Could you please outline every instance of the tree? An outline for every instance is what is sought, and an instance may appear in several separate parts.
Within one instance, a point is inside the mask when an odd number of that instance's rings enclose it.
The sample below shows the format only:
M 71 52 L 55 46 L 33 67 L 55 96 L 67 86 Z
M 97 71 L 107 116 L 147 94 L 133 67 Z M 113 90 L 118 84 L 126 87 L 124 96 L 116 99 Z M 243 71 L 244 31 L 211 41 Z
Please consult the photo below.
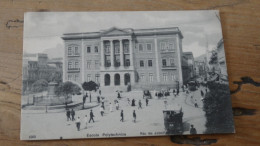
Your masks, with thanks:
M 55 92 L 56 94 L 56 95 L 60 96 L 64 96 L 66 101 L 65 102 L 66 108 L 67 106 L 67 99 L 68 99 L 70 95 L 79 94 L 81 90 L 81 89 L 78 85 L 73 83 L 69 81 L 63 83 L 62 84 L 61 82 Z
M 218 63 L 218 59 L 217 55 L 218 55 L 216 51 L 214 50 L 213 49 L 209 62 L 209 64 L 217 64 Z
M 96 90 L 98 86 L 95 82 L 91 81 L 87 82 L 85 82 L 82 84 L 82 88 L 86 91 L 90 91 L 90 92 L 94 90 L 96 91 Z M 91 101 L 91 92 L 89 96 L 90 98 L 90 103 Z
M 210 91 L 206 93 L 204 100 L 203 99 L 204 105 L 203 110 L 205 111 L 206 119 L 207 119 L 206 124 L 207 129 L 205 133 L 224 133 L 227 131 L 234 131 L 232 113 L 231 107 L 231 103 L 229 87 L 228 85 L 214 82 L 208 82 L 207 85 Z
M 48 82 L 46 80 L 42 79 L 35 81 L 32 85 L 32 91 L 35 92 L 39 92 L 46 91 L 48 87 Z

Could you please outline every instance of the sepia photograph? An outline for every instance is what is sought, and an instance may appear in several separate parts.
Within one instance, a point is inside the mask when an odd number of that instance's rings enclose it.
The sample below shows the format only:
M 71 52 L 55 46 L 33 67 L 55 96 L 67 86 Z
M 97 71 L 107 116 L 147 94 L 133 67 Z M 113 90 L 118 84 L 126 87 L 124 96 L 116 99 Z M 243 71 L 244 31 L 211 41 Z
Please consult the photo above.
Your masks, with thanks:
M 235 133 L 232 110 L 224 46 L 219 12 L 215 10 L 206 10 L 204 11 L 181 11 L 95 12 L 29 12 L 24 15 L 23 66 L 21 108 L 21 140 L 72 139 L 89 138 L 135 137 L 146 136 L 185 135 L 227 133 Z

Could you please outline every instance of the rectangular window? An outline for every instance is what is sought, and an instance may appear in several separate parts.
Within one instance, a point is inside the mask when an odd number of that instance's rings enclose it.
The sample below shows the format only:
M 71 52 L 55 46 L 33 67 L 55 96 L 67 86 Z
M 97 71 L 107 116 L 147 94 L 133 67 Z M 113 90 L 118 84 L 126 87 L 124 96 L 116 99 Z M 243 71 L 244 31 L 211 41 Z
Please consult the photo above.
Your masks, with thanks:
M 72 69 L 73 67 L 73 63 L 72 62 L 68 62 L 68 69 Z
M 111 56 L 107 55 L 105 57 L 105 65 L 106 67 L 110 67 L 111 66 L 111 62 L 110 57 Z
M 99 67 L 99 61 L 97 59 L 95 62 L 95 68 L 98 69 Z
M 68 75 L 68 80 L 71 81 L 72 79 L 72 75 Z
M 167 66 L 167 64 L 166 59 L 162 59 L 162 63 L 163 67 Z
M 91 53 L 91 47 L 89 45 L 87 48 L 87 53 Z
M 100 76 L 101 75 L 97 74 L 95 76 L 95 82 L 98 83 L 99 83 L 99 80 Z
M 151 44 L 146 44 L 147 50 L 148 51 L 152 51 L 152 47 Z
M 172 66 L 176 65 L 174 63 L 174 59 L 170 59 L 170 65 Z
M 175 75 L 173 74 L 171 74 L 172 81 L 176 80 L 175 79 Z
M 91 67 L 91 61 L 87 61 L 87 69 L 90 69 Z
M 142 60 L 140 60 L 140 67 L 144 67 L 144 61 Z
M 171 42 L 169 45 L 169 50 L 174 50 L 174 46 Z
M 87 80 L 88 82 L 91 81 L 91 74 L 88 74 L 87 76 Z
M 79 67 L 79 62 L 77 61 L 75 61 L 75 68 L 78 69 Z
M 167 80 L 167 73 L 163 73 L 163 79 L 165 83 Z
M 165 42 L 161 42 L 161 50 L 165 50 L 166 48 L 166 43 Z
M 79 55 L 79 51 L 78 47 L 75 47 L 75 55 Z
M 153 82 L 153 73 L 149 73 L 149 81 L 152 82 Z
M 139 44 L 139 51 L 142 52 L 143 52 L 143 44 Z
M 95 46 L 95 53 L 96 53 L 100 52 L 98 50 L 98 46 Z
M 75 81 L 79 81 L 79 75 L 77 74 L 75 74 Z
M 123 46 L 124 53 L 129 53 L 129 44 L 128 43 L 124 43 Z
M 72 48 L 70 47 L 68 47 L 68 56 L 72 56 L 73 55 L 72 52 Z
M 145 74 L 143 73 L 141 74 L 140 75 L 140 79 L 141 81 L 145 81 Z
M 152 60 L 148 60 L 148 66 L 150 67 L 154 66 L 152 64 Z
M 114 50 L 115 54 L 120 54 L 120 47 L 118 43 L 116 43 L 114 47 Z
M 110 44 L 109 43 L 105 43 L 105 54 L 110 54 Z

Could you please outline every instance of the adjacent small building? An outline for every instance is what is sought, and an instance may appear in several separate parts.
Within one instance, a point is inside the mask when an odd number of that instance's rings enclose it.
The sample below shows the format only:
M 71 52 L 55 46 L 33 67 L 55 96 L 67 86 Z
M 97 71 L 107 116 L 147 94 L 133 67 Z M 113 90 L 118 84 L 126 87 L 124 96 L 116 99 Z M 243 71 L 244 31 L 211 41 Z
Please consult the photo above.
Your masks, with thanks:
M 189 70 L 189 75 L 190 73 L 189 77 L 192 78 L 195 76 L 194 64 L 194 60 L 193 53 L 191 52 L 183 52 L 183 57 L 184 55 L 187 59 L 188 66 Z
M 38 80 L 43 79 L 47 81 L 51 81 L 55 79 L 58 80 L 62 81 L 62 58 L 58 58 L 51 60 L 53 59 L 48 59 L 48 55 L 43 53 L 40 53 L 36 54 L 24 54 L 23 57 L 23 91 L 28 90 L 30 90 L 31 87 L 34 82 Z

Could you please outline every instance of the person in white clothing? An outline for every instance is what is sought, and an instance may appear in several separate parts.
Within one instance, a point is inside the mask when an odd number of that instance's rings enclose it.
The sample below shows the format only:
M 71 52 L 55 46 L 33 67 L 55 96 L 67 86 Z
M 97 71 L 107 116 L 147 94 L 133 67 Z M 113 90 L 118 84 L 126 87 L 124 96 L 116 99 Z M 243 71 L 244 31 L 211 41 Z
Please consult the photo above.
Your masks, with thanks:
M 110 102 L 110 112 L 113 112 L 113 106 Z
M 88 121 L 87 115 L 85 115 L 84 120 L 85 125 L 85 129 L 87 129 L 87 125 Z

